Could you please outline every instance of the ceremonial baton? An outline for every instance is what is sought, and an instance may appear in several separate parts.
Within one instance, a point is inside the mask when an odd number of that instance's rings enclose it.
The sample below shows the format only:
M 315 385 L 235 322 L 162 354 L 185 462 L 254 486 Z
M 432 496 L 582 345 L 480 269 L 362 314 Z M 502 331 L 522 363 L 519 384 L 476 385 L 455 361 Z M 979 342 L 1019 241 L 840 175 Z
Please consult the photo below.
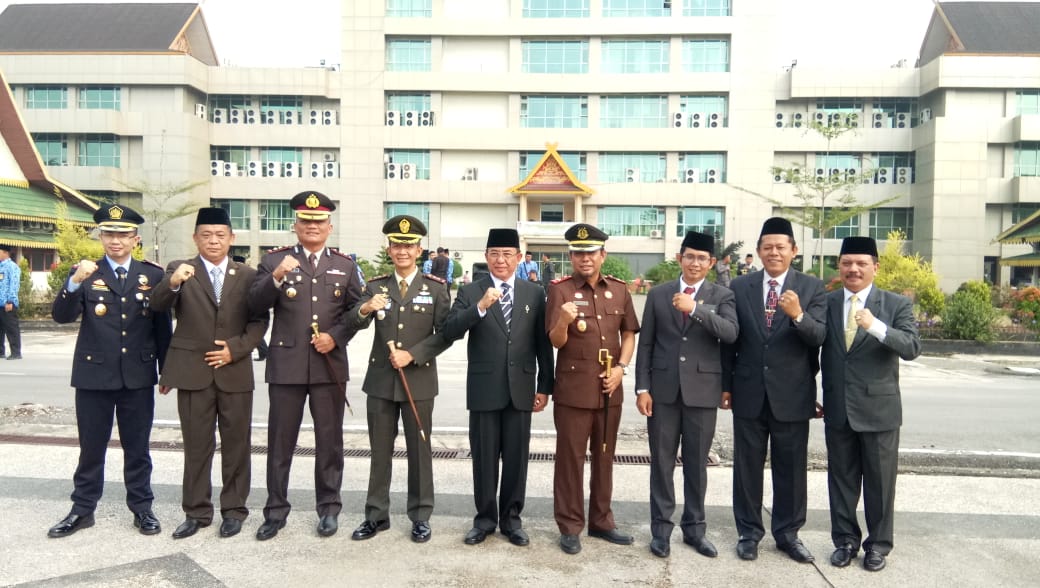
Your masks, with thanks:
M 602 446 L 602 451 L 606 453 L 607 447 L 607 433 L 608 425 L 609 403 L 609 394 L 603 394 L 603 422 L 604 440 Z M 611 374 L 612 364 L 613 358 L 607 349 L 599 349 L 599 363 L 605 366 L 605 378 L 609 378 Z
M 343 393 L 346 406 L 352 416 L 354 415 L 346 393 L 346 382 L 339 382 L 332 364 L 331 360 L 327 354 L 321 354 L 325 358 L 328 370 L 330 375 L 336 382 L 340 386 Z M 319 335 L 319 326 L 317 322 L 312 322 L 311 328 L 316 339 Z
M 421 419 L 416 406 L 406 377 L 402 367 L 397 369 L 415 419 L 418 427 L 421 438 L 426 441 L 426 437 Z M 391 353 L 397 350 L 392 339 L 386 342 Z

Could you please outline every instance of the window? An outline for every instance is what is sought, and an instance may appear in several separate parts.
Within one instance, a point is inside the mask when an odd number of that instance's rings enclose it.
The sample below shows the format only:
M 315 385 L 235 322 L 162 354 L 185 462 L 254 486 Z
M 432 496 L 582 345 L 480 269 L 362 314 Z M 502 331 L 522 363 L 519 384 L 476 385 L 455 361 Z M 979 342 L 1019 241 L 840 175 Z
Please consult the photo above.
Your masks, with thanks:
M 294 214 L 287 201 L 261 201 L 259 205 L 260 229 L 266 231 L 290 231 L 294 220 Z
M 853 170 L 853 173 L 858 174 L 862 172 L 863 166 L 863 154 L 855 153 L 833 153 L 815 153 L 815 161 L 816 175 L 841 175 L 841 181 L 844 181 L 845 175 L 849 170 Z
M 250 230 L 250 200 L 213 200 L 211 206 L 224 209 L 230 216 L 232 229 L 240 231 L 246 231 Z
M 589 0 L 523 0 L 522 17 L 527 18 L 584 18 L 590 16 Z
M 1022 142 L 1015 145 L 1014 162 L 1014 176 L 1027 176 L 1031 177 L 1040 176 L 1040 142 Z
M 601 45 L 602 72 L 619 74 L 646 73 L 667 73 L 669 68 L 669 42 L 663 39 L 656 40 L 603 41 Z
M 588 73 L 589 51 L 587 41 L 550 41 L 532 40 L 522 42 L 522 72 L 527 73 Z
M 303 108 L 303 101 L 301 96 L 263 96 L 260 98 L 261 108 L 261 115 L 260 120 L 261 124 L 279 124 L 287 117 L 281 113 L 292 113 L 293 123 L 298 122 L 302 114 Z
M 584 152 L 557 152 L 577 179 L 583 182 L 587 180 L 587 154 Z M 531 172 L 534 165 L 536 165 L 545 152 L 530 151 L 532 152 L 520 152 L 520 181 L 524 180 Z
M 25 103 L 27 109 L 65 109 L 68 107 L 67 102 L 68 89 L 66 87 L 50 86 L 31 86 L 25 88 Z
M 540 222 L 564 222 L 564 205 L 559 203 L 542 203 L 540 206 Z
M 665 128 L 669 126 L 669 120 L 666 96 L 602 96 L 600 102 L 600 128 Z
M 94 109 L 121 110 L 121 87 L 101 86 L 103 87 L 85 87 L 79 89 L 79 108 L 84 109 Z
M 652 230 L 658 235 L 663 234 L 665 219 L 665 211 L 662 207 L 611 206 L 599 208 L 597 222 L 597 226 L 610 236 L 621 236 L 650 237 Z
M 425 225 L 429 226 L 429 203 L 423 203 L 386 202 L 384 206 L 384 218 L 387 220 L 395 216 L 404 214 L 412 216 L 422 221 Z
M 722 240 L 725 232 L 725 208 L 719 207 L 687 207 L 678 209 L 678 219 L 676 237 L 684 237 L 688 231 L 695 231 L 715 236 L 716 240 Z
M 386 44 L 385 69 L 391 72 L 431 72 L 431 41 L 427 39 L 388 39 Z
M 1018 223 L 1027 218 L 1040 209 L 1040 205 L 1034 204 L 1014 204 L 1011 208 L 1011 226 Z
M 89 167 L 120 167 L 120 146 L 119 137 L 109 134 L 88 134 L 81 137 L 78 144 L 78 165 Z
M 260 148 L 260 155 L 263 166 L 263 175 L 266 177 L 280 177 L 284 175 L 286 170 L 285 164 L 290 163 L 296 165 L 297 172 L 296 173 L 298 178 L 302 173 L 303 157 L 302 148 L 280 147 Z M 268 166 L 268 163 L 281 164 L 281 165 Z
M 729 41 L 722 39 L 689 39 L 683 41 L 682 48 L 683 72 L 729 72 Z
M 877 240 L 886 240 L 889 233 L 895 230 L 901 230 L 906 236 L 907 240 L 913 240 L 913 228 L 914 212 L 912 208 L 880 208 L 870 210 L 869 219 L 869 236 Z
M 683 0 L 683 16 L 731 16 L 730 0 Z
M 679 182 L 690 183 L 721 183 L 725 182 L 726 164 L 726 153 L 679 153 Z
M 830 239 L 843 239 L 850 236 L 858 236 L 861 234 L 859 229 L 860 225 L 860 215 L 857 214 L 837 225 L 826 232 L 825 238 Z M 819 233 L 814 229 L 811 231 L 813 239 L 818 239 Z M 825 213 L 830 214 L 833 209 L 827 208 Z
M 211 160 L 220 160 L 237 164 L 240 170 L 245 170 L 250 157 L 251 151 L 249 147 L 239 146 L 211 146 L 211 151 L 210 156 Z
M 430 152 L 427 150 L 387 150 L 384 154 L 384 160 L 390 163 L 402 164 L 407 163 L 412 164 L 414 171 L 414 175 L 415 179 L 419 179 L 430 180 Z
M 432 0 L 387 0 L 386 5 L 386 17 L 401 17 L 428 18 L 432 17 Z
M 603 17 L 646 17 L 671 16 L 671 0 L 603 0 Z
M 687 95 L 685 96 L 680 96 L 679 108 L 681 112 L 689 114 L 698 114 L 701 116 L 696 120 L 691 120 L 690 124 L 692 125 L 699 122 L 699 126 L 709 126 L 710 123 L 709 118 L 712 114 L 718 115 L 718 119 L 719 126 L 725 126 L 725 121 L 727 113 L 727 97 L 714 95 Z
M 586 96 L 521 96 L 520 121 L 522 128 L 588 128 L 588 100 Z
M 887 99 L 875 99 L 872 103 L 871 127 L 876 128 L 908 128 L 912 125 L 916 126 L 915 118 L 918 110 L 918 104 L 916 99 L 902 98 L 889 98 Z M 838 99 L 828 99 L 833 101 Z
M 68 165 L 68 149 L 66 136 L 61 134 L 36 133 L 31 136 L 33 140 L 44 164 L 48 166 L 57 166 Z
M 600 153 L 599 158 L 599 181 L 603 183 L 632 183 L 665 181 L 665 153 Z
M 221 109 L 226 112 L 235 109 L 243 110 L 252 107 L 252 97 L 241 95 L 211 95 L 209 101 L 209 116 L 212 122 L 215 109 Z
M 431 103 L 431 95 L 428 93 L 389 93 L 386 97 L 386 110 L 398 112 L 420 111 L 428 111 L 432 110 Z

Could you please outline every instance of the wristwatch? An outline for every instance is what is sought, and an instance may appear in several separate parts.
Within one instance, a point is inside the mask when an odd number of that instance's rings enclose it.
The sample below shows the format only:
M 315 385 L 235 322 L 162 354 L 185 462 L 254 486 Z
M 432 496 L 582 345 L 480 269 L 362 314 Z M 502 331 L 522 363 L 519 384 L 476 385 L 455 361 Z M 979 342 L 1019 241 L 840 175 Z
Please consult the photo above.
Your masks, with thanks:
M 629 373 L 629 369 L 627 364 L 621 363 L 617 363 L 616 365 L 622 369 L 622 373 L 627 376 Z

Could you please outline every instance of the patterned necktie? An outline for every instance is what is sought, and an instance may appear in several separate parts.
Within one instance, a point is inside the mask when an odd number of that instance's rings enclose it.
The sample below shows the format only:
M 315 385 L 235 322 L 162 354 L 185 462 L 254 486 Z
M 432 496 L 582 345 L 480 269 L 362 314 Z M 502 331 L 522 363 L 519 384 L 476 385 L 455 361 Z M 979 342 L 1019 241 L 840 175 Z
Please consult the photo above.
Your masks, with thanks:
M 858 329 L 855 319 L 855 314 L 858 309 L 858 304 L 859 300 L 856 294 L 853 294 L 849 300 L 849 309 L 846 321 L 845 332 L 845 340 L 846 350 L 850 350 Z
M 219 304 L 221 297 L 223 282 L 223 273 L 221 269 L 215 266 L 210 271 L 212 284 L 216 302 Z
M 119 282 L 121 289 L 125 284 L 125 280 L 127 273 L 126 268 L 120 266 L 115 269 Z
M 404 279 L 399 280 L 399 288 L 402 299 L 406 296 L 408 289 L 408 282 Z
M 695 292 L 695 288 L 691 287 L 687 287 L 683 289 L 683 293 L 689 295 L 693 297 Z M 683 312 L 683 322 L 685 326 L 685 324 L 689 318 L 689 313 Z
M 506 283 L 501 283 L 502 296 L 500 302 L 503 315 L 507 328 L 510 324 L 512 307 L 512 300 L 510 290 L 510 285 Z
M 308 257 L 309 262 L 311 263 L 312 267 L 316 269 L 318 264 L 318 261 L 316 255 L 312 253 L 310 253 Z
M 771 279 L 766 283 L 771 287 L 766 298 L 766 303 L 765 316 L 767 328 L 771 328 L 778 303 L 778 294 L 776 288 L 779 284 L 776 280 Z

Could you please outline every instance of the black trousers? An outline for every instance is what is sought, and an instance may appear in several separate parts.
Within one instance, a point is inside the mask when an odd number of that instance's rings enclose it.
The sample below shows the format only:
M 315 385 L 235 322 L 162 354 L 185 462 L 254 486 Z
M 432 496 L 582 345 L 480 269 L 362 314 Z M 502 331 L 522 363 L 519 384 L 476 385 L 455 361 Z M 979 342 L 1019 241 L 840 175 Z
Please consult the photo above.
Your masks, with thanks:
M 876 432 L 856 432 L 850 428 L 847 421 L 843 425 L 824 427 L 828 452 L 828 485 L 830 504 L 832 539 L 836 547 L 848 543 L 858 550 L 863 536 L 857 518 L 857 507 L 862 487 L 865 518 L 868 536 L 862 543 L 864 549 L 872 549 L 887 555 L 893 547 L 894 503 L 898 462 L 899 429 Z
M 490 411 L 470 411 L 469 432 L 471 448 L 475 506 L 477 512 L 473 526 L 492 533 L 498 525 L 504 531 L 514 531 L 522 528 L 521 514 L 525 503 L 532 411 L 519 411 L 510 404 L 502 410 Z
M 0 302 L 0 355 L 5 355 L 5 337 L 9 344 L 11 356 L 17 356 L 21 354 L 21 348 L 20 327 L 17 307 L 8 312 L 5 305 Z
M 707 459 L 715 431 L 718 408 L 686 407 L 681 400 L 671 404 L 654 402 L 652 416 L 647 418 L 651 461 L 650 484 L 651 529 L 653 537 L 669 539 L 674 527 L 672 518 L 675 508 L 674 472 L 678 450 L 682 447 L 684 504 L 683 513 L 680 523 L 684 537 L 699 539 L 705 537 L 706 521 L 704 502 L 707 482 Z

